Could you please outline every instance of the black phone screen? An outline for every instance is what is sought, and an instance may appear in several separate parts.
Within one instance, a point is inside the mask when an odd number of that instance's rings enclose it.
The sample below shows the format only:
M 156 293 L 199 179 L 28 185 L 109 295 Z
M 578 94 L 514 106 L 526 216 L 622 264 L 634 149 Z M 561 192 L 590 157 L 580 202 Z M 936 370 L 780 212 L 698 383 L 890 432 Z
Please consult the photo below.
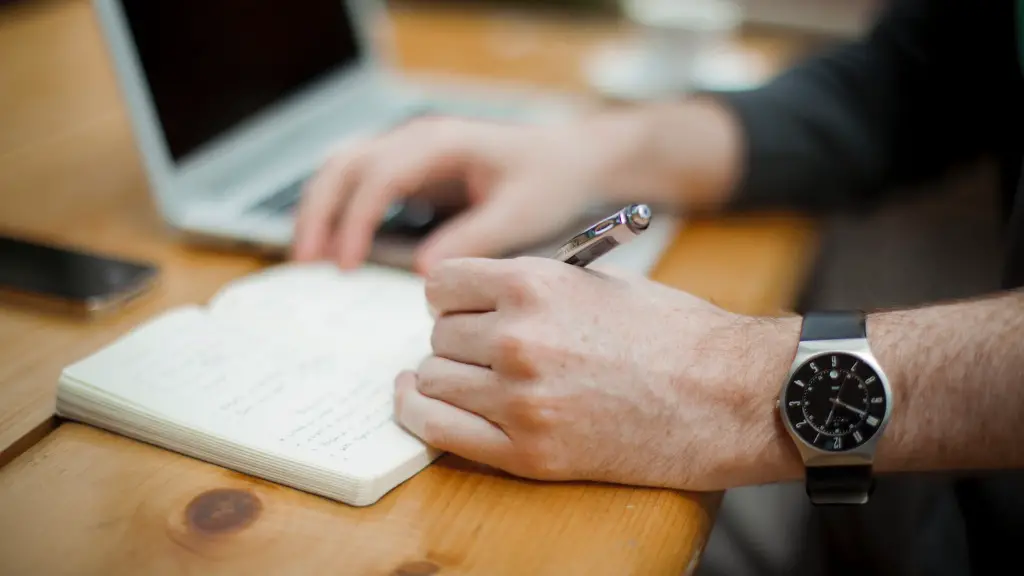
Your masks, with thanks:
M 154 265 L 143 262 L 133 262 L 46 244 L 4 236 L 0 236 L 0 290 L 74 301 L 86 301 L 103 298 L 133 290 L 153 277 L 158 272 Z

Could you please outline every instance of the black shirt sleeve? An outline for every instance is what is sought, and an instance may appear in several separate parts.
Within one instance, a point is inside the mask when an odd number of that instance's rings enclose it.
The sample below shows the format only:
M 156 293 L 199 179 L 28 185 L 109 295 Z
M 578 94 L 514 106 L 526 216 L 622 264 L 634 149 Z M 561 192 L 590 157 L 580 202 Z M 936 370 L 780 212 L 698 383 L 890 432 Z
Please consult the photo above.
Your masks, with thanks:
M 746 135 L 745 170 L 735 199 L 736 208 L 791 207 L 815 210 L 870 205 L 899 186 L 921 182 L 960 162 L 974 158 L 989 145 L 999 121 L 1000 101 L 993 93 L 1008 74 L 1017 74 L 1014 45 L 1015 21 L 1009 10 L 991 8 L 1008 0 L 892 0 L 865 37 L 823 53 L 787 71 L 757 89 L 719 96 L 737 115 Z

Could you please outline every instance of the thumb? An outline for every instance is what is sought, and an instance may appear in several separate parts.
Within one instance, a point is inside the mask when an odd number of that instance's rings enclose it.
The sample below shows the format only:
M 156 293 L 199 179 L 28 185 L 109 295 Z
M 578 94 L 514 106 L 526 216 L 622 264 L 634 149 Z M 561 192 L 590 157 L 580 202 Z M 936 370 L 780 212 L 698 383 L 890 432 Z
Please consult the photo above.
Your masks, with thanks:
M 521 220 L 517 215 L 516 199 L 513 193 L 502 191 L 487 200 L 468 209 L 450 220 L 431 235 L 420 249 L 417 258 L 417 267 L 423 270 L 427 270 L 442 259 L 466 257 L 498 257 L 500 253 L 511 249 L 520 239 L 516 237 L 524 232 Z

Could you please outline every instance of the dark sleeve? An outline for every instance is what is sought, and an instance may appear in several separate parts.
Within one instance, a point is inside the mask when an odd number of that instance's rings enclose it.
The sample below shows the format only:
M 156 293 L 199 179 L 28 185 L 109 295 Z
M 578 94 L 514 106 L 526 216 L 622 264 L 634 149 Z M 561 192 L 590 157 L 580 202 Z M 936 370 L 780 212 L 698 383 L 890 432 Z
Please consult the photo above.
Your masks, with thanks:
M 998 121 L 999 111 L 991 92 L 998 89 L 993 79 L 1015 64 L 1013 12 L 990 9 L 1003 1 L 937 0 L 892 0 L 866 36 L 799 64 L 758 89 L 719 96 L 734 110 L 746 135 L 745 172 L 735 196 L 736 208 L 792 207 L 818 210 L 849 206 L 867 206 L 902 185 L 919 183 L 962 161 L 972 159 L 984 150 Z

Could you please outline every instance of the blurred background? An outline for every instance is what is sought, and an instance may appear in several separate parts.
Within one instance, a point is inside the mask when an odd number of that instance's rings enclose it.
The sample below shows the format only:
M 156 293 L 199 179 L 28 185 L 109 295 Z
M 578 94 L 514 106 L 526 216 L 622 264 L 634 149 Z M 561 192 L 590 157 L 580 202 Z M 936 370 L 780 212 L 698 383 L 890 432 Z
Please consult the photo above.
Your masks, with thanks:
M 883 0 L 738 0 L 723 2 L 699 0 L 390 0 L 380 40 L 393 55 L 395 66 L 413 73 L 462 76 L 571 92 L 609 103 L 685 94 L 687 90 L 744 88 L 762 83 L 785 66 L 863 30 Z M 108 201 L 89 191 L 102 190 L 112 203 L 112 222 L 160 233 L 157 214 L 149 221 L 115 221 L 122 191 L 133 208 L 151 200 L 138 191 L 147 186 L 109 59 L 88 0 L 0 0 L 0 192 L 3 196 L 0 227 L 39 231 L 66 213 L 69 239 L 75 241 L 74 210 Z M 924 194 L 909 194 L 907 200 L 874 212 L 840 217 L 826 223 L 816 265 L 800 306 L 885 306 L 974 293 L 994 286 L 1000 257 L 991 172 L 983 165 L 931 185 Z M 108 227 L 81 230 L 101 251 Z M 40 202 L 51 190 L 77 188 L 81 193 L 60 195 L 60 204 Z M 125 169 L 115 172 L 98 168 L 114 157 Z M 736 8 L 722 11 L 722 3 Z
M 721 3 L 678 0 L 391 0 L 380 40 L 393 55 L 395 66 L 417 74 L 464 76 L 565 91 L 606 103 L 631 102 L 707 88 L 726 90 L 757 86 L 787 65 L 864 30 L 883 0 L 737 0 L 724 9 Z M 147 257 L 163 242 L 161 221 L 144 191 L 147 185 L 111 66 L 87 0 L 0 0 L 0 228 L 49 235 L 55 221 L 63 224 L 62 239 Z M 904 195 L 904 200 L 871 212 L 837 216 L 821 222 L 821 246 L 797 308 L 889 307 L 980 293 L 997 288 L 1001 249 L 992 170 L 981 163 Z M 723 574 L 741 574 L 806 541 L 799 534 L 802 491 L 798 488 L 787 492 L 746 491 L 728 495 L 707 552 L 707 574 L 716 565 Z M 752 557 L 735 551 L 735 541 L 757 539 L 758 556 Z M 136 229 L 139 243 L 118 247 L 119 230 Z M 103 214 L 98 225 L 82 225 L 82 211 Z M 791 530 L 778 522 L 789 517 Z M 769 540 L 753 534 L 775 534 Z

